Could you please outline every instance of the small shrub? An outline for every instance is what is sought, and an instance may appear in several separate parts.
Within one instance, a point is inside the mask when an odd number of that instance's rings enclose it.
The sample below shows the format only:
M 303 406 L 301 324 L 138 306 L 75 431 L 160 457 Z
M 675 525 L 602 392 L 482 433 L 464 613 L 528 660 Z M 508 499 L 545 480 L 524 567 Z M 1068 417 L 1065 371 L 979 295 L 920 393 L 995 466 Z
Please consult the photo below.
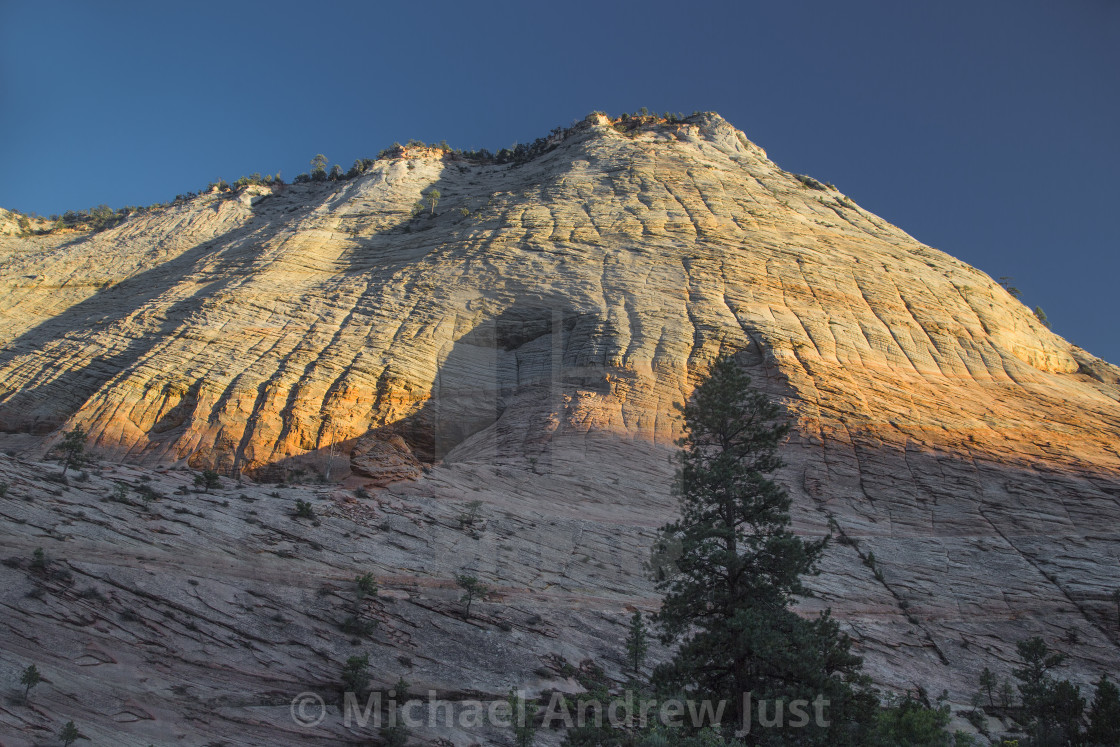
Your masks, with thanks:
M 951 716 L 946 693 L 937 699 L 936 705 L 931 705 L 920 689 L 919 696 L 915 698 L 908 693 L 903 699 L 889 699 L 887 705 L 879 714 L 876 726 L 877 743 L 895 745 L 906 744 L 919 745 L 946 744 L 949 736 L 947 729 Z
M 122 482 L 116 482 L 113 491 L 108 498 L 109 501 L 127 504 L 131 504 L 131 502 L 128 498 L 128 487 L 126 483 Z
M 59 738 L 62 740 L 64 747 L 70 747 L 78 738 L 85 739 L 81 734 L 72 720 L 67 722 L 59 732 Z
M 349 636 L 363 637 L 371 635 L 376 629 L 376 625 L 375 621 L 363 619 L 356 615 L 349 615 L 342 620 L 339 624 L 340 629 Z
M 35 571 L 41 572 L 46 570 L 49 564 L 49 561 L 43 548 L 39 547 L 33 551 L 32 560 L 30 564 L 30 568 Z
M 95 587 L 90 586 L 78 593 L 84 598 L 99 601 L 105 601 L 105 596 Z
M 359 697 L 367 690 L 370 682 L 369 667 L 369 654 L 361 656 L 352 656 L 348 658 L 342 673 L 342 681 L 345 692 L 350 692 Z
M 142 499 L 146 502 L 158 501 L 163 499 L 163 495 L 161 494 L 149 485 L 144 484 L 134 488 L 136 492 L 140 495 Z
M 296 518 L 314 519 L 316 515 L 311 503 L 301 499 L 297 499 L 296 502 L 295 514 Z
M 357 587 L 357 594 L 359 600 L 367 596 L 375 596 L 378 590 L 378 586 L 371 572 L 355 577 L 355 583 Z
M 405 747 L 408 743 L 410 732 L 408 728 L 400 724 L 392 726 L 386 726 L 382 727 L 380 733 L 382 744 L 386 747 Z
M 194 486 L 203 488 L 205 493 L 209 493 L 211 489 L 216 488 L 220 486 L 220 478 L 218 473 L 214 470 L 210 469 L 206 469 L 200 475 L 196 475 L 194 479 Z

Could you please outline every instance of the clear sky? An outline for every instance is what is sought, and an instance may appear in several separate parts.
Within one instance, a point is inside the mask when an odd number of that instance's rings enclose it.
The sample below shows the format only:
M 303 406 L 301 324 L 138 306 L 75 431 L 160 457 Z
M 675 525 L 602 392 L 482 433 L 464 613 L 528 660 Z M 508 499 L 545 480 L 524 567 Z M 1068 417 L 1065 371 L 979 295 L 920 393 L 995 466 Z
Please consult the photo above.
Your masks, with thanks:
M 786 169 L 833 183 L 858 202 L 918 238 L 996 276 L 1013 275 L 1027 305 L 1044 307 L 1056 332 L 1112 362 L 1120 363 L 1120 335 L 1116 319 L 1120 255 L 1120 3 L 1116 0 L 826 0 L 475 2 L 208 2 L 0 0 L 0 206 L 47 215 L 106 203 L 113 207 L 163 202 L 215 180 L 257 172 L 295 177 L 318 151 L 344 166 L 407 138 L 494 149 L 533 139 L 594 111 L 719 111 Z

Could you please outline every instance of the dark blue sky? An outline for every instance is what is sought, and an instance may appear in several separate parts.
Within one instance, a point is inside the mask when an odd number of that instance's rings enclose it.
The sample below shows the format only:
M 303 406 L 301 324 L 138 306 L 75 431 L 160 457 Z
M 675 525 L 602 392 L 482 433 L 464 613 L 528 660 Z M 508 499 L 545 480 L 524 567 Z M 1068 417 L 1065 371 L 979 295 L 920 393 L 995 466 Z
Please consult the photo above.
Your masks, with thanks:
M 317 151 L 344 165 L 407 138 L 494 149 L 530 140 L 595 110 L 719 111 L 786 169 L 834 183 L 856 201 L 920 239 L 991 274 L 1014 276 L 1027 304 L 1043 306 L 1057 332 L 1110 361 L 1120 363 L 1116 316 L 1120 250 L 1120 2 L 1110 0 L 942 0 L 926 3 L 890 0 L 727 2 L 373 2 L 72 2 L 0 0 L 0 206 L 44 214 L 97 205 L 149 204 L 255 171 L 294 177 Z

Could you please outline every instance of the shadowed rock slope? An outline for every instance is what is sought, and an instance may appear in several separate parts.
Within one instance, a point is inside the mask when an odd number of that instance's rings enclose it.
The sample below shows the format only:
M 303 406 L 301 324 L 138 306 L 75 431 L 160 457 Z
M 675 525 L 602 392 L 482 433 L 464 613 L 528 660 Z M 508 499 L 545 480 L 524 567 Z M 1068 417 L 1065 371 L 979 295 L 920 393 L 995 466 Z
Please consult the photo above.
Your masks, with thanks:
M 548 152 L 519 165 L 478 164 L 429 150 L 405 150 L 351 181 L 200 195 L 95 234 L 0 237 L 0 426 L 25 452 L 0 466 L 14 488 L 4 500 L 6 543 L 27 558 L 35 545 L 68 559 L 71 573 L 108 592 L 103 610 L 73 586 L 28 599 L 20 583 L 54 583 L 13 560 L 2 617 L 6 625 L 50 640 L 53 678 L 99 692 L 84 717 L 126 735 L 207 734 L 263 745 L 291 726 L 285 697 L 337 681 L 350 644 L 309 601 L 324 582 L 342 590 L 357 571 L 372 571 L 385 585 L 374 610 L 385 631 L 367 646 L 386 686 L 402 674 L 420 689 L 502 695 L 510 685 L 575 687 L 556 659 L 596 658 L 617 675 L 625 610 L 657 605 L 642 569 L 654 528 L 672 515 L 670 455 L 681 426 L 676 410 L 721 350 L 736 348 L 758 385 L 783 402 L 796 423 L 780 478 L 793 494 L 798 531 L 837 534 L 806 611 L 830 604 L 856 638 L 877 681 L 889 687 L 944 687 L 965 704 L 984 665 L 1008 675 L 1016 639 L 1038 634 L 1071 655 L 1077 682 L 1120 671 L 1120 629 L 1110 596 L 1120 569 L 1120 370 L 1056 336 L 987 276 L 893 227 L 827 185 L 783 171 L 727 122 L 709 113 L 678 123 L 619 124 L 597 114 L 550 141 Z M 108 476 L 66 489 L 45 485 L 32 435 L 49 445 L 61 430 L 81 424 L 99 456 L 154 471 L 174 464 L 263 479 L 321 476 L 380 488 L 368 500 L 341 488 L 301 488 L 248 505 L 230 495 L 182 497 L 182 516 L 100 500 L 113 488 Z M 498 590 L 487 623 L 455 618 L 453 575 L 466 568 Z M 320 527 L 290 524 L 296 490 L 325 507 Z M 159 651 L 128 655 L 142 631 L 107 610 L 136 609 Z M 5 672 L 33 655 L 30 641 L 5 650 Z M 118 718 L 114 709 L 154 699 L 147 718 Z M 79 681 L 90 655 L 116 675 Z M 483 532 L 460 520 L 474 510 L 492 517 Z M 349 733 L 329 719 L 324 744 Z M 300 631 L 269 627 L 266 611 Z M 188 680 L 207 693 L 178 696 Z

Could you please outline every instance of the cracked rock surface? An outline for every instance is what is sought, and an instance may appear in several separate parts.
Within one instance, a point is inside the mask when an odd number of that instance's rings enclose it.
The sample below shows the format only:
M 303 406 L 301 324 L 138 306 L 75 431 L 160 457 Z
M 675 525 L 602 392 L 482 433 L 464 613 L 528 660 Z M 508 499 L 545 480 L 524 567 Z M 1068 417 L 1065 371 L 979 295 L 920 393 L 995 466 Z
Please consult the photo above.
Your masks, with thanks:
M 388 688 L 399 678 L 452 699 L 503 698 L 509 687 L 579 689 L 574 673 L 589 658 L 619 678 L 627 615 L 658 603 L 643 567 L 655 529 L 674 514 L 671 455 L 681 427 L 676 410 L 721 350 L 738 349 L 756 384 L 783 403 L 795 424 L 779 479 L 793 495 L 795 528 L 806 535 L 836 534 L 804 611 L 830 606 L 851 632 L 879 685 L 900 690 L 918 683 L 967 704 L 983 666 L 1009 677 L 1015 641 L 1038 634 L 1072 657 L 1068 675 L 1077 683 L 1120 672 L 1120 627 L 1111 593 L 1120 583 L 1120 370 L 1056 336 L 989 277 L 893 227 L 827 185 L 785 172 L 718 115 L 623 128 L 593 115 L 524 165 L 477 164 L 429 150 L 405 150 L 351 181 L 201 195 L 130 219 L 106 232 L 0 238 L 0 427 L 14 455 L 0 458 L 5 555 L 0 678 L 15 694 L 19 669 L 36 660 L 46 679 L 25 705 L 13 694 L 0 707 L 4 744 L 30 744 L 56 733 L 65 712 L 91 737 L 118 744 L 362 743 L 373 735 L 344 725 L 333 711 L 315 730 L 294 725 L 287 704 L 302 690 L 335 698 L 346 657 L 369 652 L 376 684 Z M 53 482 L 43 451 L 75 424 L 86 428 L 100 465 L 85 481 Z M 493 589 L 464 621 L 453 576 L 467 571 Z M 437 728 L 425 737 L 465 745 L 503 737 Z M 193 491 L 190 467 L 228 475 L 210 494 Z M 379 593 L 358 600 L 353 577 L 370 572 Z M 412 210 L 434 188 L 442 194 L 435 210 Z M 293 518 L 296 499 L 311 503 L 315 518 Z M 52 560 L 32 568 L 37 546 Z

